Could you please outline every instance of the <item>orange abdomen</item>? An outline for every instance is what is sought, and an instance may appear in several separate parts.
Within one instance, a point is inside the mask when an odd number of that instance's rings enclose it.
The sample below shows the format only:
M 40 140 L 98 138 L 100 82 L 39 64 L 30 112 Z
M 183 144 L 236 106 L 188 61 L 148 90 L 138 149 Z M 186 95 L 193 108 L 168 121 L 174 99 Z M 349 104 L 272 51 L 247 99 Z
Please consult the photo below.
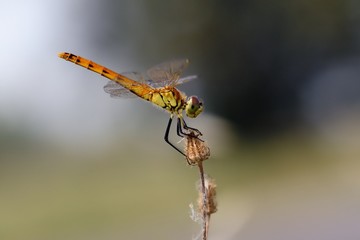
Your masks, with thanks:
M 154 89 L 149 86 L 143 83 L 138 82 L 128 78 L 127 77 L 109 69 L 88 59 L 69 53 L 64 52 L 58 54 L 59 57 L 83 67 L 87 69 L 97 73 L 104 77 L 105 77 L 119 84 L 133 93 L 140 97 L 146 99 L 144 100 L 149 100 L 149 93 Z

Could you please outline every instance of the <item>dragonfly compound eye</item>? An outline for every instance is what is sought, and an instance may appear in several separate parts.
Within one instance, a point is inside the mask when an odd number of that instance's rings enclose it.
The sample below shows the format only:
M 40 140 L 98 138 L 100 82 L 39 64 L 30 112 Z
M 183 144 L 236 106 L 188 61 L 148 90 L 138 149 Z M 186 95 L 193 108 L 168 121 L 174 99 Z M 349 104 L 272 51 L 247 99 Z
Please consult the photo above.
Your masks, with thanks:
M 199 98 L 195 96 L 192 96 L 188 98 L 187 103 L 185 109 L 186 115 L 191 118 L 194 118 L 198 116 L 203 110 L 203 104 L 199 99 Z

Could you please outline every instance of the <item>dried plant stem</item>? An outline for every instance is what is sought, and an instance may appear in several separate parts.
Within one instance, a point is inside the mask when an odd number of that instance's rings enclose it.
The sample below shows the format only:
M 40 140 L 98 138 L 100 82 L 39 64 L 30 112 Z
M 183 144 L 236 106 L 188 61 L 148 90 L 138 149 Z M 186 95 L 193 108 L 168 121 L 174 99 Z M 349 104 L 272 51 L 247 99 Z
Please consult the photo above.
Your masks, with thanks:
M 197 212 L 199 218 L 194 217 L 194 221 L 198 221 L 202 224 L 202 229 L 201 233 L 198 237 L 200 238 L 202 235 L 202 240 L 208 240 L 209 226 L 210 216 L 217 211 L 216 194 L 216 185 L 214 179 L 206 175 L 203 166 L 203 161 L 208 159 L 210 155 L 210 149 L 203 140 L 199 139 L 197 135 L 193 132 L 189 132 L 191 133 L 186 136 L 186 146 L 185 150 L 187 159 L 187 163 L 192 166 L 198 165 L 200 176 L 200 182 L 197 187 L 199 195 L 198 202 L 198 208 Z
M 201 184 L 201 190 L 203 199 L 203 204 L 201 211 L 202 211 L 203 225 L 202 230 L 203 236 L 202 240 L 207 240 L 208 233 L 209 227 L 209 223 L 210 215 L 208 215 L 206 210 L 207 208 L 207 196 L 205 183 L 205 179 L 203 165 L 201 161 L 198 164 L 200 176 Z

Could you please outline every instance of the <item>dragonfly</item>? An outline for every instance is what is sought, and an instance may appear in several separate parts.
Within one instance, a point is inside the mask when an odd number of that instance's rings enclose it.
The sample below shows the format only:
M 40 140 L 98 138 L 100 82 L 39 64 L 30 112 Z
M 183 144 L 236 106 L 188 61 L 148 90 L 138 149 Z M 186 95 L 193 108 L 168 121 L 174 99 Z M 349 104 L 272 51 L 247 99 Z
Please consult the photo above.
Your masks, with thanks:
M 195 75 L 181 78 L 183 72 L 189 64 L 189 59 L 178 59 L 162 63 L 147 70 L 146 75 L 136 72 L 118 73 L 95 62 L 80 56 L 71 53 L 63 52 L 58 54 L 60 58 L 78 65 L 99 74 L 104 77 L 110 80 L 104 87 L 105 92 L 111 95 L 111 97 L 118 98 L 139 97 L 165 110 L 171 114 L 165 131 L 164 140 L 172 147 L 184 156 L 187 157 L 182 151 L 169 141 L 169 134 L 171 125 L 174 117 L 177 117 L 177 123 L 176 132 L 179 137 L 189 136 L 193 137 L 194 133 L 198 139 L 202 134 L 199 130 L 188 126 L 183 117 L 183 112 L 185 111 L 186 116 L 190 118 L 196 118 L 203 110 L 203 102 L 196 96 L 192 96 L 188 97 L 182 92 L 176 88 L 179 85 L 197 78 Z

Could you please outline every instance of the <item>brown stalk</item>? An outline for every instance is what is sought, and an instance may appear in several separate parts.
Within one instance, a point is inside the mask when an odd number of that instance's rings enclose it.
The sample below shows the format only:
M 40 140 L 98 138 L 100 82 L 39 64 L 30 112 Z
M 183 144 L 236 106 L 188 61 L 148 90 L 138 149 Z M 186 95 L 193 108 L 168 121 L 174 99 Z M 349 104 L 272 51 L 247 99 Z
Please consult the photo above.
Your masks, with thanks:
M 199 170 L 200 178 L 199 190 L 198 209 L 200 213 L 202 221 L 202 240 L 207 240 L 208 238 L 210 216 L 217 211 L 217 205 L 215 200 L 216 192 L 216 186 L 214 181 L 210 177 L 206 176 L 203 166 L 203 161 L 209 158 L 210 154 L 210 150 L 206 143 L 197 137 L 194 132 L 190 132 L 190 134 L 186 136 L 186 146 L 185 150 L 188 164 L 192 166 L 197 165 Z

